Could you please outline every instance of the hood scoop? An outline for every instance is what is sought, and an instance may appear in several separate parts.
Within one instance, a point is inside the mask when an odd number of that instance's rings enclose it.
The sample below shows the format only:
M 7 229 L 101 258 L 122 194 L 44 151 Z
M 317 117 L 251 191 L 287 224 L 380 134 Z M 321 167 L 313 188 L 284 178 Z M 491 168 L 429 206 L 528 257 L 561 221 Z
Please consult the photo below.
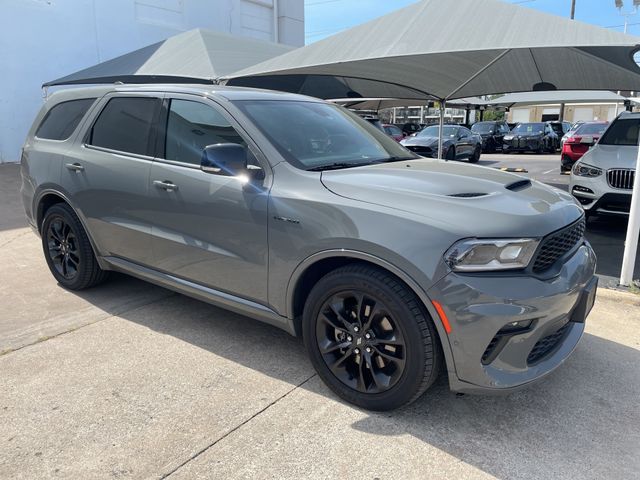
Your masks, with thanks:
M 528 179 L 522 179 L 524 180 L 519 180 L 510 184 L 506 185 L 505 188 L 512 191 L 519 191 L 529 187 L 532 185 L 531 181 Z
M 459 193 L 453 194 L 447 195 L 451 197 L 464 198 L 471 198 L 480 197 L 488 195 L 488 193 L 473 192 L 470 192 L 466 193 Z

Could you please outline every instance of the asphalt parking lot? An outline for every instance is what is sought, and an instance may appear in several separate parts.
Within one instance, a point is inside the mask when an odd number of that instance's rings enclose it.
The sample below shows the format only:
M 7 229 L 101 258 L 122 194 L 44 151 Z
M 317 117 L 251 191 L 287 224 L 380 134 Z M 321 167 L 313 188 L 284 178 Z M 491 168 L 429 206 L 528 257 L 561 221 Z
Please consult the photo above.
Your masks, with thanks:
M 618 283 L 622 262 L 627 222 L 626 218 L 600 216 L 589 219 L 586 235 L 598 256 L 598 273 L 602 285 L 615 287 Z M 568 191 L 569 175 L 560 173 L 560 160 L 559 155 L 512 154 L 505 155 L 499 153 L 495 154 L 483 154 L 479 163 L 481 165 L 497 168 L 524 168 L 528 172 L 520 174 L 561 189 Z M 639 247 L 635 268 L 635 278 L 640 277 L 640 249 Z
M 505 397 L 457 396 L 448 391 L 444 378 L 412 406 L 396 412 L 375 415 L 339 401 L 316 377 L 300 341 L 274 328 L 125 276 L 114 275 L 104 286 L 79 293 L 66 292 L 54 282 L 44 263 L 38 238 L 26 227 L 18 194 L 18 167 L 0 165 L 0 447 L 0 478 L 438 478 L 561 479 L 637 478 L 640 467 L 640 296 L 603 289 L 587 324 L 587 332 L 572 358 L 540 384 Z M 513 161 L 486 155 L 481 162 L 492 165 Z

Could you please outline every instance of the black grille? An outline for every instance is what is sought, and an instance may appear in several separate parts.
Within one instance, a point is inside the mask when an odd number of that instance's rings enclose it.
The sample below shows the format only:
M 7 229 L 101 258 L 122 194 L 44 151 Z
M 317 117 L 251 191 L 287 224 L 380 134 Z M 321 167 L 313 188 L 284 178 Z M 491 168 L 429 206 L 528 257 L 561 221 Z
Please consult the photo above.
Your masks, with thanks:
M 527 361 L 528 365 L 534 364 L 551 354 L 563 339 L 570 327 L 570 323 L 569 322 L 552 334 L 543 338 L 536 343 L 528 356 Z
M 586 224 L 585 218 L 583 216 L 580 220 L 571 225 L 548 236 L 543 239 L 535 258 L 533 269 L 534 273 L 541 273 L 548 269 L 561 257 L 570 251 L 583 240 Z
M 610 186 L 617 189 L 632 190 L 634 185 L 635 175 L 635 170 L 623 169 L 613 169 L 607 171 L 607 180 Z
M 490 363 L 490 359 L 493 359 L 494 355 L 493 354 L 497 347 L 500 341 L 500 335 L 495 335 L 487 347 L 485 351 L 482 356 L 482 364 L 486 364 Z
M 416 145 L 409 145 L 404 147 L 415 153 L 422 156 L 431 156 L 434 152 L 432 148 L 431 147 Z

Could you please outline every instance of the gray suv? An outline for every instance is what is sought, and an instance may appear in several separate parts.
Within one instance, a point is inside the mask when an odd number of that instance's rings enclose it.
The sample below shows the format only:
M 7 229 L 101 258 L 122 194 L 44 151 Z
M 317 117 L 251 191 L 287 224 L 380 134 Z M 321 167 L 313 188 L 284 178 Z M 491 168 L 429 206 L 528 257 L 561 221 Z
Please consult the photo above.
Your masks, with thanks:
M 291 94 L 214 86 L 120 86 L 72 89 L 52 94 L 36 118 L 22 152 L 22 196 L 28 220 L 41 237 L 44 255 L 54 277 L 63 287 L 77 291 L 103 282 L 109 270 L 123 272 L 271 324 L 302 337 L 319 375 L 340 397 L 370 410 L 394 409 L 417 399 L 444 370 L 454 392 L 509 391 L 547 375 L 568 357 L 580 339 L 595 296 L 595 255 L 583 236 L 585 225 L 583 209 L 567 194 L 522 177 L 484 167 L 420 158 L 356 115 L 330 103 Z

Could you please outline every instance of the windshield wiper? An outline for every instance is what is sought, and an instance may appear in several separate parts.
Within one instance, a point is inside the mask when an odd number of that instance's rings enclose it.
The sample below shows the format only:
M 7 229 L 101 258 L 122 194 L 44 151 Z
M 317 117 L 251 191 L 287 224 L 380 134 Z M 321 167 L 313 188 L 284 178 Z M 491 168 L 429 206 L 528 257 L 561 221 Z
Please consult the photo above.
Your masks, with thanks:
M 375 161 L 374 163 L 389 163 L 398 161 L 415 160 L 419 158 L 417 157 L 407 157 L 393 156 L 387 158 Z
M 334 170 L 354 167 L 370 165 L 372 162 L 359 163 L 335 162 L 331 164 L 323 165 L 315 167 L 308 169 L 308 171 L 319 171 Z

